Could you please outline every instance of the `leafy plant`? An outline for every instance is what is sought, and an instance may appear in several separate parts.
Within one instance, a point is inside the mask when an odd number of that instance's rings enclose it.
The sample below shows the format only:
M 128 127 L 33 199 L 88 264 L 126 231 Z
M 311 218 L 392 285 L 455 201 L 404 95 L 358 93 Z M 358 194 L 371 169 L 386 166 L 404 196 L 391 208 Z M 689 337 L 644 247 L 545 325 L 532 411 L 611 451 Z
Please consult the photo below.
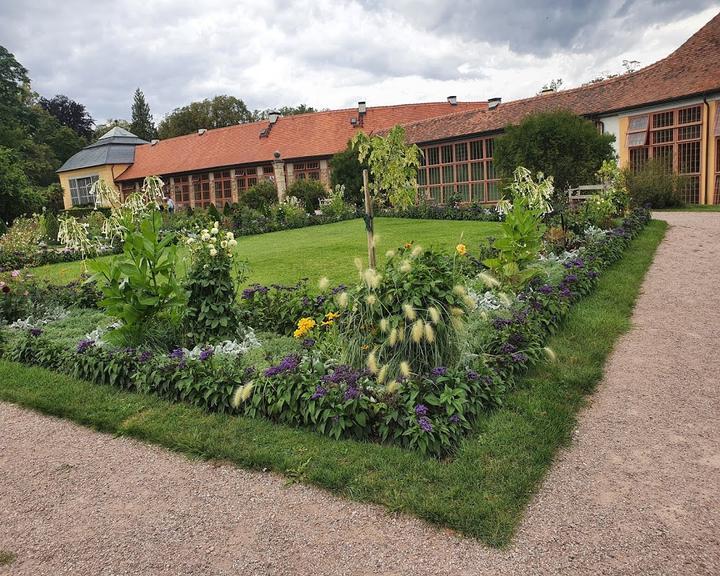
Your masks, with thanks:
M 95 273 L 91 280 L 97 282 L 104 296 L 101 304 L 110 315 L 121 320 L 123 324 L 120 332 L 138 335 L 146 323 L 163 312 L 184 306 L 187 300 L 186 294 L 176 279 L 177 251 L 174 235 L 167 235 L 161 239 L 162 215 L 158 212 L 153 212 L 144 216 L 136 229 L 127 229 L 124 238 L 123 253 L 105 262 L 99 260 L 91 263 L 90 267 Z
M 240 205 L 263 212 L 267 210 L 271 205 L 278 202 L 278 194 L 274 183 L 267 180 L 262 180 L 250 188 L 240 196 L 239 201 Z
M 633 206 L 644 206 L 649 205 L 654 208 L 678 207 L 684 205 L 679 192 L 687 182 L 686 178 L 673 172 L 666 162 L 656 159 L 649 159 L 641 166 L 635 169 L 627 168 L 622 172 L 629 192 L 631 202 Z
M 297 198 L 303 205 L 306 212 L 312 213 L 319 208 L 319 201 L 327 196 L 328 192 L 324 185 L 319 180 L 304 179 L 297 180 L 288 188 L 287 193 L 288 196 Z
M 420 165 L 421 151 L 415 144 L 410 145 L 406 144 L 404 129 L 399 125 L 392 128 L 385 137 L 379 135 L 369 136 L 361 131 L 356 134 L 351 141 L 352 147 L 358 151 L 358 158 L 361 163 L 366 162 L 369 167 L 370 177 L 369 187 L 372 193 L 376 198 L 389 201 L 393 206 L 400 207 L 408 206 L 415 201 L 417 185 L 417 171 Z

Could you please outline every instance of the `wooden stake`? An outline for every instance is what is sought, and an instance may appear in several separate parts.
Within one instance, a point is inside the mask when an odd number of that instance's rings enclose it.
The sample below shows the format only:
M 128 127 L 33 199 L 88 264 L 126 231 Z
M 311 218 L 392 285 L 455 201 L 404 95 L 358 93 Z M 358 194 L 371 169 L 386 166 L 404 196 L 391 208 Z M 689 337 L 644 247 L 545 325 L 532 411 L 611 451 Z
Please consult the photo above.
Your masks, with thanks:
M 363 169 L 363 184 L 365 203 L 365 219 L 368 247 L 368 256 L 369 268 L 375 269 L 376 267 L 375 245 L 373 223 L 373 208 L 369 190 L 368 179 L 368 169 Z

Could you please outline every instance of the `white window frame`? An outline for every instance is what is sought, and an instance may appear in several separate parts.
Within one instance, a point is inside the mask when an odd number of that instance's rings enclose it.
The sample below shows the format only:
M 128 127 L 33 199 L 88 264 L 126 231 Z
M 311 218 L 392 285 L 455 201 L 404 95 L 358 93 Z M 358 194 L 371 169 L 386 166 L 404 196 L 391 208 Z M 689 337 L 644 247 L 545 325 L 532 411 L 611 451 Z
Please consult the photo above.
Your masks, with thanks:
M 95 174 L 92 175 L 74 178 L 69 178 L 69 183 L 72 206 L 80 206 L 94 204 L 95 198 L 90 192 L 94 183 L 99 180 L 99 175 Z

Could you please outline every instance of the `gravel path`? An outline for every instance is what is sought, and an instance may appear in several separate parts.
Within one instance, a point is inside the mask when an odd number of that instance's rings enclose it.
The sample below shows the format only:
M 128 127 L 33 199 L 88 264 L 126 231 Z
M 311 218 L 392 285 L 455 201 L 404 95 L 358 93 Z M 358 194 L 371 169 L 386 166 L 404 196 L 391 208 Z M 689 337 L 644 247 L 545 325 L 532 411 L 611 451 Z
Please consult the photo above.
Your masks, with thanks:
M 277 476 L 198 462 L 125 438 L 115 438 L 6 404 L 0 406 L 0 549 L 17 553 L 17 561 L 0 575 L 168 575 L 291 574 L 396 575 L 655 574 L 700 575 L 720 572 L 720 213 L 672 213 L 659 215 L 673 224 L 646 280 L 635 314 L 633 330 L 621 339 L 607 366 L 606 378 L 583 415 L 572 446 L 561 454 L 531 506 L 511 549 L 501 552 L 406 516 L 391 516 L 380 508 L 346 501 L 306 486 L 288 486 Z

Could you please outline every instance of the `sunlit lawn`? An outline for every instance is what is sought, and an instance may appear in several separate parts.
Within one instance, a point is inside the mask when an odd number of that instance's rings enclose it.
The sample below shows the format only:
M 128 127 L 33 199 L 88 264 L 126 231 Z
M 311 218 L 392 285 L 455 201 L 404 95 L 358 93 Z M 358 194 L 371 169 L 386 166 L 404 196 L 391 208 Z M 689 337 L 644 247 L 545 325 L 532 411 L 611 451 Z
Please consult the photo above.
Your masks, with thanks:
M 357 277 L 354 261 L 358 256 L 367 264 L 367 246 L 364 220 L 357 219 L 338 223 L 238 238 L 237 256 L 248 263 L 248 283 L 292 283 L 305 276 L 313 281 L 326 275 L 332 283 L 353 282 Z M 451 251 L 461 240 L 471 248 L 477 245 L 483 238 L 496 234 L 498 229 L 498 223 L 463 221 L 414 220 L 407 219 L 379 218 L 375 221 L 378 260 L 382 263 L 386 251 L 411 241 L 418 243 L 425 247 L 431 246 Z M 32 271 L 39 277 L 58 284 L 66 283 L 78 277 L 83 272 L 83 263 L 71 262 L 37 268 Z M 184 273 L 186 259 L 182 253 L 180 274 Z

